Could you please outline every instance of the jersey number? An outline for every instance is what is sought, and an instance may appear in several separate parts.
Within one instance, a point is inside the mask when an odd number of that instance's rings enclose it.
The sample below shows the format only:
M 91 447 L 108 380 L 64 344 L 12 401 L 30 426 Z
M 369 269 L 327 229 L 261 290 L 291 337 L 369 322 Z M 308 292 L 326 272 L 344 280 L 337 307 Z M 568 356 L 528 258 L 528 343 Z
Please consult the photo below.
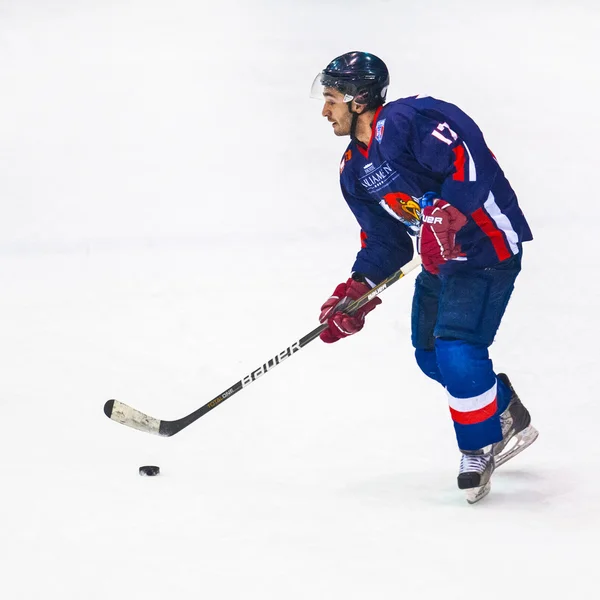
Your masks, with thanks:
M 458 139 L 458 135 L 452 130 L 448 124 L 444 122 L 439 124 L 430 134 L 448 145 L 450 145 Z M 446 132 L 450 135 L 452 139 L 450 139 L 442 134 L 442 132 Z

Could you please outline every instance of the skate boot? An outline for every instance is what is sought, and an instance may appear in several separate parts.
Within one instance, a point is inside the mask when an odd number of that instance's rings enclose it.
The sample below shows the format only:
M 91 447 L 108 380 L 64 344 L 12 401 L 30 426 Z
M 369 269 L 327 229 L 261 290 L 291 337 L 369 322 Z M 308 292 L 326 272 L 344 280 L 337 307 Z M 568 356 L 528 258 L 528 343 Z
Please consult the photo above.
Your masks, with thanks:
M 476 451 L 465 451 L 461 450 L 462 456 L 457 481 L 459 489 L 466 490 L 467 503 L 473 504 L 486 496 L 489 492 L 491 488 L 491 476 L 495 468 L 495 461 L 491 445 Z
M 500 442 L 493 444 L 492 451 L 495 458 L 497 468 L 521 452 L 535 441 L 538 436 L 538 432 L 531 424 L 531 418 L 529 413 L 520 400 L 506 374 L 500 373 L 497 377 L 511 390 L 511 399 L 507 408 L 500 416 L 503 438 Z

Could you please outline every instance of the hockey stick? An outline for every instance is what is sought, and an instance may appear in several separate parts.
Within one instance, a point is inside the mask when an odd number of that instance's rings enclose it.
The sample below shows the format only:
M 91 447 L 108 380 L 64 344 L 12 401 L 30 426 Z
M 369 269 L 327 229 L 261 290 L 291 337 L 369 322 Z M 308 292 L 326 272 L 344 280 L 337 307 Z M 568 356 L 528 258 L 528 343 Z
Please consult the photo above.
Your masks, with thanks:
M 256 369 L 222 393 L 204 405 L 185 417 L 172 421 L 160 420 L 143 413 L 117 400 L 112 399 L 107 401 L 104 406 L 105 415 L 115 421 L 141 431 L 167 437 L 174 435 L 191 424 L 230 397 L 244 388 L 314 340 L 327 328 L 327 324 L 322 324 Z M 349 305 L 346 311 L 351 314 L 371 300 L 392 284 L 420 265 L 420 257 L 417 256 L 399 270 Z

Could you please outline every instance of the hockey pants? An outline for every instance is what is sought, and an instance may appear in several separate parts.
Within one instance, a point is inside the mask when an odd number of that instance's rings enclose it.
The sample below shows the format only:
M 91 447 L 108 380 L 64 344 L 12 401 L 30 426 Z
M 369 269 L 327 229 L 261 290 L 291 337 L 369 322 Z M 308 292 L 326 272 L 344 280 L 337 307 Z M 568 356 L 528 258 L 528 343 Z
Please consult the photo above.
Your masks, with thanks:
M 495 375 L 488 351 L 494 339 L 514 287 L 514 283 L 521 268 L 521 253 L 491 268 L 466 270 L 448 275 L 435 276 L 423 270 L 416 279 L 412 310 L 412 340 L 418 365 L 427 376 L 439 382 L 446 390 L 459 448 L 463 450 L 476 450 L 501 440 L 502 435 L 499 415 L 505 410 L 510 400 L 510 391 Z

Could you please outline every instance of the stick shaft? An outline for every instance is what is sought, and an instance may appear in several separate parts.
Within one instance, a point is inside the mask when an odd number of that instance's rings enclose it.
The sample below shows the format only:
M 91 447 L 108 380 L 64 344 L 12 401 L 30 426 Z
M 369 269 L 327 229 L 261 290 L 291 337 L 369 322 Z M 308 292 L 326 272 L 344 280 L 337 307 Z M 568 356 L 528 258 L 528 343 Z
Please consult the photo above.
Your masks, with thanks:
M 105 414 L 113 420 L 139 430 L 167 437 L 174 435 L 200 418 L 277 366 L 282 362 L 299 351 L 318 337 L 329 325 L 322 324 L 267 361 L 217 396 L 190 414 L 180 419 L 172 421 L 160 421 L 116 400 L 109 400 L 104 407 Z M 347 312 L 352 314 L 401 278 L 420 265 L 420 259 L 416 256 L 414 259 L 362 296 L 350 304 L 347 308 Z

